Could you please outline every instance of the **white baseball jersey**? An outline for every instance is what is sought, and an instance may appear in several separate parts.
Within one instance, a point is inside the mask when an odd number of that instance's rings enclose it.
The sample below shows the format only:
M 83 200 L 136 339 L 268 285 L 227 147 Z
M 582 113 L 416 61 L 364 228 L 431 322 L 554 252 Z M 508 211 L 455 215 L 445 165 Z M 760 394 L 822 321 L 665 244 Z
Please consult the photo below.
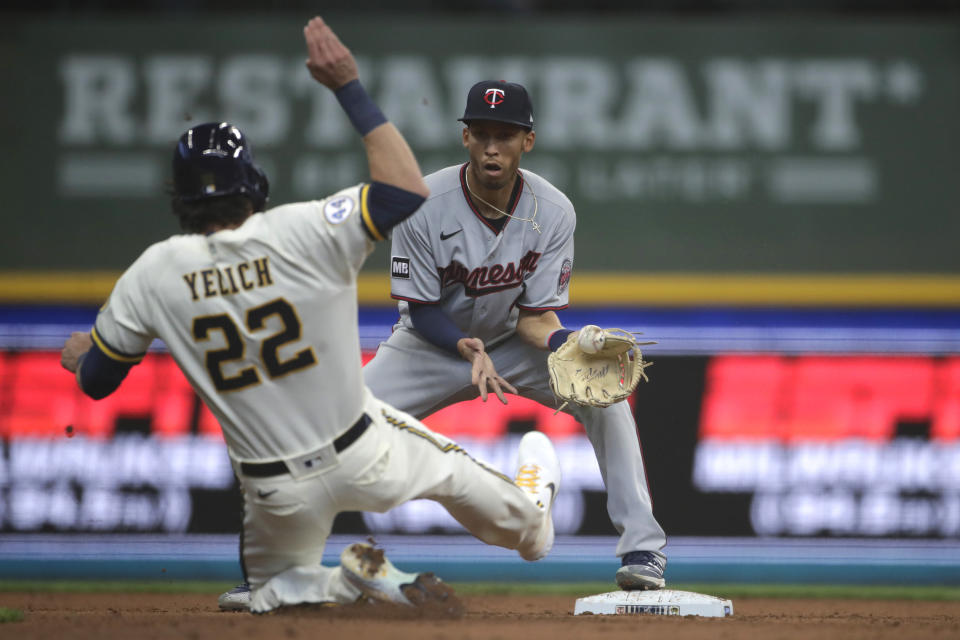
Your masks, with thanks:
M 252 216 L 240 227 L 208 234 L 177 235 L 149 247 L 121 277 L 94 324 L 93 338 L 108 356 L 126 362 L 140 361 L 154 337 L 163 340 L 187 378 L 220 422 L 231 457 L 238 461 L 269 461 L 298 455 L 330 443 L 361 416 L 365 394 L 358 337 L 356 275 L 373 246 L 358 218 L 370 224 L 365 205 L 366 185 L 357 185 L 323 200 L 288 204 Z
M 568 304 L 568 287 L 573 267 L 575 212 L 572 204 L 566 196 L 543 178 L 529 171 L 520 171 L 519 192 L 508 212 L 516 218 L 532 218 L 536 223 L 509 218 L 500 233 L 471 204 L 465 180 L 466 164 L 446 168 L 425 177 L 431 194 L 418 213 L 396 227 L 392 235 L 391 294 L 400 301 L 401 325 L 412 328 L 407 301 L 441 305 L 444 312 L 466 335 L 481 338 L 488 347 L 498 344 L 514 333 L 520 309 L 545 311 L 565 308 Z
M 244 494 L 243 553 L 245 576 L 252 589 L 250 607 L 255 613 L 304 602 L 354 602 L 360 594 L 339 569 L 322 566 L 324 546 L 336 514 L 345 510 L 385 511 L 411 499 L 430 498 L 442 503 L 468 530 L 485 542 L 516 549 L 525 557 L 534 557 L 553 543 L 550 513 L 507 477 L 469 457 L 459 446 L 374 397 L 363 383 L 358 332 L 356 277 L 377 233 L 366 206 L 366 187 L 357 185 L 324 200 L 287 205 L 250 217 L 240 228 L 203 235 L 181 235 L 153 245 L 124 273 L 96 321 L 92 338 L 112 358 L 136 363 L 156 336 L 163 339 L 195 389 L 219 419 Z M 363 415 L 368 416 L 368 428 L 347 447 L 323 450 Z M 260 476 L 241 463 L 272 462 L 283 459 L 286 469 Z M 311 456 L 303 467 L 301 455 Z

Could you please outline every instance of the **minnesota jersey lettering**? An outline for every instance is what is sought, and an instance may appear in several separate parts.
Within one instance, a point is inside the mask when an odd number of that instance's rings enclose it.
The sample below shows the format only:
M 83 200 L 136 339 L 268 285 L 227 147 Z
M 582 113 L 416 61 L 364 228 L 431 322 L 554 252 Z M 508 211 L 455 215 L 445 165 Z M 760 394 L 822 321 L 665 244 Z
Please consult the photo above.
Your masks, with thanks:
M 265 287 L 273 284 L 268 257 L 264 256 L 251 261 L 247 261 L 221 268 L 212 268 L 187 273 L 182 276 L 190 290 L 193 301 L 201 300 L 201 295 L 205 298 L 235 294 L 242 290 L 251 290 L 257 287 Z
M 506 266 L 499 264 L 478 267 L 470 270 L 458 261 L 451 262 L 447 267 L 438 269 L 442 287 L 462 283 L 464 288 L 464 293 L 469 296 L 478 296 L 514 288 L 520 286 L 526 275 L 536 271 L 537 266 L 541 253 L 530 250 L 519 261 L 519 266 L 510 261 Z

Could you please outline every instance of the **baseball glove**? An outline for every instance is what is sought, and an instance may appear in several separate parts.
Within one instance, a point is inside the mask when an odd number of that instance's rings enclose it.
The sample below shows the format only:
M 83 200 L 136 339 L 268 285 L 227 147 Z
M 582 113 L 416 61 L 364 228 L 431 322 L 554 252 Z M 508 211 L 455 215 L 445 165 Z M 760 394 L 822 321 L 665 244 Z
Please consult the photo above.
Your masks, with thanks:
M 547 356 L 551 387 L 555 395 L 564 402 L 557 411 L 561 410 L 570 402 L 584 406 L 605 407 L 628 398 L 636 388 L 641 378 L 648 381 L 644 370 L 653 363 L 643 360 L 639 347 L 656 342 L 637 342 L 633 334 L 620 329 L 602 329 L 594 325 L 588 325 L 581 329 L 579 339 L 574 339 L 573 334 L 554 352 Z

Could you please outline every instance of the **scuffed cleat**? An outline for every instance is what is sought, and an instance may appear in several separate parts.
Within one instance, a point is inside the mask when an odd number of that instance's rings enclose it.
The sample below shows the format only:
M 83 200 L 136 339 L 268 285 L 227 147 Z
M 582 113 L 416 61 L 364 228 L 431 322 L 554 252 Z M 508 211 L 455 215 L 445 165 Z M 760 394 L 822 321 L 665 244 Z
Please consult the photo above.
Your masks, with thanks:
M 552 507 L 560 486 L 561 474 L 559 461 L 552 443 L 546 435 L 537 431 L 532 431 L 525 434 L 521 440 L 518 452 L 518 467 L 514 483 L 524 491 L 537 507 L 543 510 L 547 528 L 537 548 L 520 554 L 525 560 L 536 561 L 546 556 L 552 548 L 554 540 L 554 530 L 552 516 Z
M 422 609 L 434 615 L 448 617 L 461 617 L 465 609 L 451 587 L 430 572 L 417 574 L 401 572 L 386 558 L 384 550 L 366 544 L 356 543 L 344 549 L 341 555 L 341 567 L 344 577 L 367 597 L 375 601 Z
M 218 603 L 220 610 L 227 611 L 244 611 L 248 610 L 250 605 L 251 591 L 249 584 L 245 583 L 241 583 L 232 589 L 220 595 L 218 599 Z
M 658 590 L 664 588 L 665 580 L 663 576 L 666 563 L 666 559 L 659 555 L 648 551 L 634 551 L 624 555 L 622 559 L 622 565 L 616 574 L 616 583 L 623 591 L 644 590 Z

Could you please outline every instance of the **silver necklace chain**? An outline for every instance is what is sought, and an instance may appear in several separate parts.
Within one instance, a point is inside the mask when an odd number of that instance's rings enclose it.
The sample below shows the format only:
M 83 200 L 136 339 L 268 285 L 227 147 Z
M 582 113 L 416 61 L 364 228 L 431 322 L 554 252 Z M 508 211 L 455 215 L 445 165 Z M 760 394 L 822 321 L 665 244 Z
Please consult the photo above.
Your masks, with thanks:
M 515 216 L 493 205 L 479 196 L 470 188 L 469 181 L 469 168 L 464 174 L 465 182 L 468 192 L 475 198 L 495 211 L 513 219 L 523 222 L 530 222 L 533 228 L 539 235 L 541 232 L 541 227 L 535 220 L 538 210 L 538 200 L 531 187 L 524 182 L 534 200 L 534 212 L 530 218 Z

